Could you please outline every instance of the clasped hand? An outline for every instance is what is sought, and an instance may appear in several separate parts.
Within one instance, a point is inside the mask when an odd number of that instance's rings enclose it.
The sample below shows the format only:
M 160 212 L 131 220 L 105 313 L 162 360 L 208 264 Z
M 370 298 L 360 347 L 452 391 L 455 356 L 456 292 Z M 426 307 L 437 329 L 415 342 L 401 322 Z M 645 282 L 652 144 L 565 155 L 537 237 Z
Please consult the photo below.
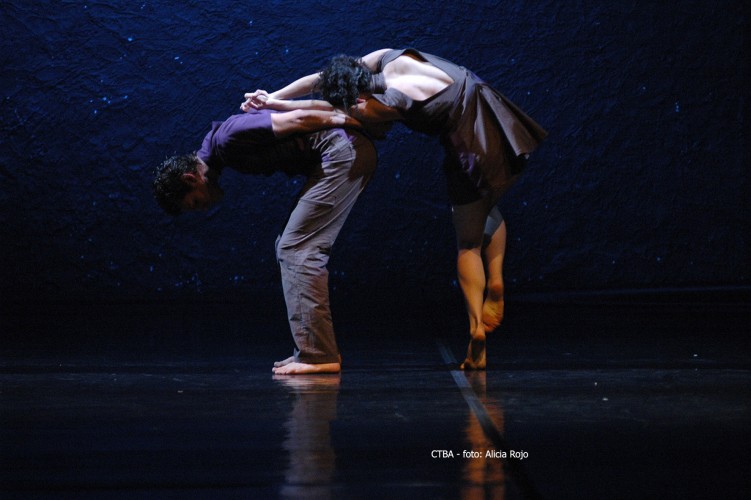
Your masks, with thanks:
M 268 93 L 264 90 L 259 89 L 253 92 L 244 94 L 245 100 L 240 106 L 243 112 L 247 112 L 251 109 L 261 109 L 265 108 L 270 98 Z

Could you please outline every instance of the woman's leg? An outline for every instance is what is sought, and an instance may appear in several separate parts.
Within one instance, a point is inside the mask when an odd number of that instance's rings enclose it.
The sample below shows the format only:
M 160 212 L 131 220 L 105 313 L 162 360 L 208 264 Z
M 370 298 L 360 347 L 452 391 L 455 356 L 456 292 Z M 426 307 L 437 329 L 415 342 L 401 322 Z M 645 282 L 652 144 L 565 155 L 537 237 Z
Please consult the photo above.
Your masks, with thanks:
M 454 224 L 457 237 L 458 254 L 457 259 L 457 272 L 459 281 L 464 297 L 468 315 L 471 341 L 468 348 L 467 357 L 462 365 L 462 369 L 484 369 L 486 364 L 485 357 L 485 344 L 486 330 L 482 320 L 486 285 L 486 279 L 482 245 L 486 218 L 490 209 L 488 200 L 481 199 L 472 203 L 452 207 Z
M 506 225 L 498 208 L 494 205 L 486 220 L 485 233 L 485 245 L 483 253 L 486 269 L 486 290 L 482 316 L 482 320 L 486 333 L 495 330 L 503 320 L 504 312 L 504 287 L 502 271 L 506 245 Z

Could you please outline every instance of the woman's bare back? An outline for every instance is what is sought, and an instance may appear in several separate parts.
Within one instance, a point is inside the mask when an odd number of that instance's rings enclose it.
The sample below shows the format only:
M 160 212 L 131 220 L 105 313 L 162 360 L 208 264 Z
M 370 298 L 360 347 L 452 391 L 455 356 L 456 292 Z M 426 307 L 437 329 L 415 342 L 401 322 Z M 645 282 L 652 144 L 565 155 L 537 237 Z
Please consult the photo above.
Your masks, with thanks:
M 428 62 L 408 54 L 403 54 L 386 64 L 383 69 L 383 75 L 387 88 L 394 88 L 416 101 L 426 100 L 440 92 L 453 83 L 453 79 L 442 70 Z

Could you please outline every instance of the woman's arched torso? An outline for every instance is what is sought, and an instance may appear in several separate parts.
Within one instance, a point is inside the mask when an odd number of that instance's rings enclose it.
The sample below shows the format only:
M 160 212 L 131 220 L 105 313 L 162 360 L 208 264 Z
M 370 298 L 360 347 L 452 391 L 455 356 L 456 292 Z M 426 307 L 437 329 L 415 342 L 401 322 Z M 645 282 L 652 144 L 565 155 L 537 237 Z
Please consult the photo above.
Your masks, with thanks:
M 381 104 L 399 110 L 402 121 L 413 130 L 431 135 L 441 135 L 449 131 L 452 124 L 460 118 L 465 77 L 463 68 L 433 55 L 421 53 L 413 49 L 389 50 L 384 53 L 376 68 L 376 85 L 382 85 L 381 92 L 375 91 L 374 96 Z
M 385 86 L 399 91 L 415 101 L 424 101 L 436 95 L 455 82 L 454 79 L 443 70 L 435 66 L 426 60 L 418 57 L 411 52 L 405 52 L 383 65 L 382 72 L 384 79 Z
M 523 167 L 523 160 L 526 154 L 534 150 L 547 133 L 521 110 L 469 70 L 439 57 L 412 49 L 384 50 L 374 72 L 376 84 L 381 83 L 381 89 L 376 89 L 372 97 L 382 106 L 396 110 L 406 126 L 418 132 L 439 136 L 447 154 L 444 168 L 450 176 L 449 185 L 465 184 L 461 193 L 449 193 L 453 199 L 469 200 L 479 190 L 487 189 L 493 192 L 503 191 Z M 421 88 L 407 88 L 411 71 L 420 78 L 414 81 L 426 84 Z

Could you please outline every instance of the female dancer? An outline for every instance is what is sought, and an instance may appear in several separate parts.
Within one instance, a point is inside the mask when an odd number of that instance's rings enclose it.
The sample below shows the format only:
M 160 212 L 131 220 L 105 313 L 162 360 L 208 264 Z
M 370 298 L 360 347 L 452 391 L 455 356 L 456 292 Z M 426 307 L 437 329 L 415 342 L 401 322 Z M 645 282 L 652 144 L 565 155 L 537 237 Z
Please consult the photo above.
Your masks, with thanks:
M 486 365 L 486 335 L 502 322 L 504 309 L 502 269 L 506 240 L 506 226 L 496 204 L 522 171 L 527 157 L 548 133 L 511 102 L 468 70 L 442 58 L 413 49 L 381 49 L 359 59 L 347 56 L 336 56 L 322 72 L 306 76 L 273 93 L 260 90 L 246 94 L 242 109 L 268 107 L 283 110 L 305 107 L 328 109 L 332 106 L 344 109 L 364 123 L 401 121 L 411 129 L 438 137 L 446 152 L 443 168 L 447 178 L 458 249 L 457 270 L 469 317 L 470 341 L 462 369 L 484 369 Z M 319 90 L 326 101 L 284 101 L 310 94 Z

